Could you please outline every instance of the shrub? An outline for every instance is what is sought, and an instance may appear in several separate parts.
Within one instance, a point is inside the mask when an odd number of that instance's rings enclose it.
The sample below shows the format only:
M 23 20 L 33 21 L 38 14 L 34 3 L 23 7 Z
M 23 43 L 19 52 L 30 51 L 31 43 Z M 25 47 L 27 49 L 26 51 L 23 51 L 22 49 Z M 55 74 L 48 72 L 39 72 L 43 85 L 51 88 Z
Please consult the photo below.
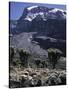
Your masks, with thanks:
M 41 62 L 38 58 L 36 61 L 35 59 L 35 63 L 37 67 L 38 69 L 39 67 Z
M 10 47 L 10 53 L 9 51 L 10 60 L 11 64 L 13 62 L 14 54 L 14 48 L 12 47 Z
M 62 54 L 62 52 L 58 49 L 54 48 L 50 48 L 46 51 L 48 51 L 48 56 L 51 63 L 53 67 L 54 70 L 55 66 L 56 65 L 58 60 Z
M 23 66 L 27 67 L 28 65 L 28 59 L 30 55 L 30 54 L 22 49 L 19 51 L 19 53 L 20 59 Z

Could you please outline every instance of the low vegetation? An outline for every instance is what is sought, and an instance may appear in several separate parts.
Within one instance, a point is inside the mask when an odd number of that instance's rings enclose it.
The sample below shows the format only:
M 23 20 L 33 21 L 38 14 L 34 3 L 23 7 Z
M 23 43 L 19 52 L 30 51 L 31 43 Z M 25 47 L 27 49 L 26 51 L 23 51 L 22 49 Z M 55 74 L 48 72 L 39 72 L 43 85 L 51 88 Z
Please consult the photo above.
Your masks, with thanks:
M 53 48 L 49 48 L 48 51 L 48 57 L 53 67 L 54 70 L 56 63 L 57 65 L 57 62 L 61 56 L 62 54 L 62 52 L 58 49 Z
M 66 83 L 66 72 L 65 68 L 64 70 L 60 68 L 58 69 L 57 70 L 56 65 L 59 63 L 56 63 L 60 60 L 60 56 L 61 57 L 63 53 L 59 50 L 54 48 L 50 48 L 47 50 L 48 54 L 48 58 L 46 59 L 39 58 L 41 57 L 35 54 L 36 55 L 34 55 L 28 51 L 24 50 L 23 48 L 21 49 L 10 47 L 10 64 L 9 68 L 10 67 L 9 82 L 9 87 L 12 88 L 27 87 L 43 86 L 47 86 L 58 85 L 65 85 Z

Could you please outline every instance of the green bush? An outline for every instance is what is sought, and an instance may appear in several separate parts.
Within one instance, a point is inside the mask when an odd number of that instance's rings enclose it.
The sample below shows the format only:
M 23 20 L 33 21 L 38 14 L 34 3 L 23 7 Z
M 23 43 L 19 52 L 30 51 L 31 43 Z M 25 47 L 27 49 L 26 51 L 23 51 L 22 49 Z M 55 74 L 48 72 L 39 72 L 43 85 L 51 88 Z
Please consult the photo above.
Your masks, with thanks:
M 23 66 L 26 67 L 27 67 L 29 62 L 28 59 L 30 55 L 26 50 L 25 52 L 22 48 L 19 52 L 20 59 Z
M 48 56 L 51 64 L 52 64 L 54 70 L 56 64 L 57 64 L 58 59 L 59 59 L 62 54 L 62 52 L 58 49 L 54 48 L 50 48 L 46 51 L 48 51 Z
M 14 54 L 14 48 L 12 47 L 10 47 L 9 58 L 10 56 L 10 62 L 12 63 L 13 62 Z

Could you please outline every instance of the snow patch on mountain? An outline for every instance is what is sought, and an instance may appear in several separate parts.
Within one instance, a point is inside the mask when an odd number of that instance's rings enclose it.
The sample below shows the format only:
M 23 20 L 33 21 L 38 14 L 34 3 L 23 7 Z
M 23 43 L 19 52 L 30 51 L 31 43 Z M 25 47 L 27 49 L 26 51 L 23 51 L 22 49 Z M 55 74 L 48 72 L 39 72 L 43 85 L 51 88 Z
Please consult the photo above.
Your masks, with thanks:
M 65 19 L 66 18 L 66 14 L 64 14 L 65 11 L 61 9 L 55 8 L 53 9 L 48 12 L 48 16 L 49 16 L 53 19 L 57 18 L 59 15 L 60 19 L 62 19 L 60 18 Z
M 26 8 L 29 10 L 39 7 L 37 6 L 32 6 L 30 7 Z
M 65 11 L 61 9 L 55 8 L 54 8 L 50 10 L 50 8 L 47 12 L 41 11 L 37 12 L 37 11 L 34 13 L 31 12 L 31 9 L 32 11 L 35 7 L 35 9 L 40 6 L 31 6 L 33 7 L 29 7 L 27 8 L 28 12 L 24 20 L 26 20 L 30 21 L 30 22 L 38 16 L 40 15 L 43 20 L 46 21 L 48 19 L 65 19 L 66 18 L 66 14 L 64 13 Z
M 32 19 L 31 18 L 27 16 L 24 20 L 32 21 Z
M 64 12 L 62 9 L 55 8 L 49 11 L 50 12 L 56 13 L 57 11 Z
M 32 20 L 36 18 L 36 16 L 40 15 L 42 19 L 43 18 L 45 20 L 46 20 L 44 16 L 44 13 L 43 12 L 35 13 L 35 14 L 30 12 L 30 14 L 29 12 L 24 20 L 32 21 Z

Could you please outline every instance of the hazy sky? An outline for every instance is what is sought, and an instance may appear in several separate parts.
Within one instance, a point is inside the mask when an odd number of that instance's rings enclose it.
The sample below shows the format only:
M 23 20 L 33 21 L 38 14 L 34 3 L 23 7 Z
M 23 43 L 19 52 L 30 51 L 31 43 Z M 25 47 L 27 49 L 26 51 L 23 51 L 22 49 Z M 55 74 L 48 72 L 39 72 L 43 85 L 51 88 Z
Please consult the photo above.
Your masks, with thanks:
M 64 9 L 65 11 L 66 7 L 65 5 L 50 4 L 46 4 L 36 3 L 30 3 L 18 2 L 10 2 L 10 18 L 11 20 L 15 20 L 19 19 L 19 18 L 22 14 L 25 7 L 30 6 L 34 6 L 32 5 L 36 6 L 35 5 L 43 6 L 51 8 L 57 8 Z

